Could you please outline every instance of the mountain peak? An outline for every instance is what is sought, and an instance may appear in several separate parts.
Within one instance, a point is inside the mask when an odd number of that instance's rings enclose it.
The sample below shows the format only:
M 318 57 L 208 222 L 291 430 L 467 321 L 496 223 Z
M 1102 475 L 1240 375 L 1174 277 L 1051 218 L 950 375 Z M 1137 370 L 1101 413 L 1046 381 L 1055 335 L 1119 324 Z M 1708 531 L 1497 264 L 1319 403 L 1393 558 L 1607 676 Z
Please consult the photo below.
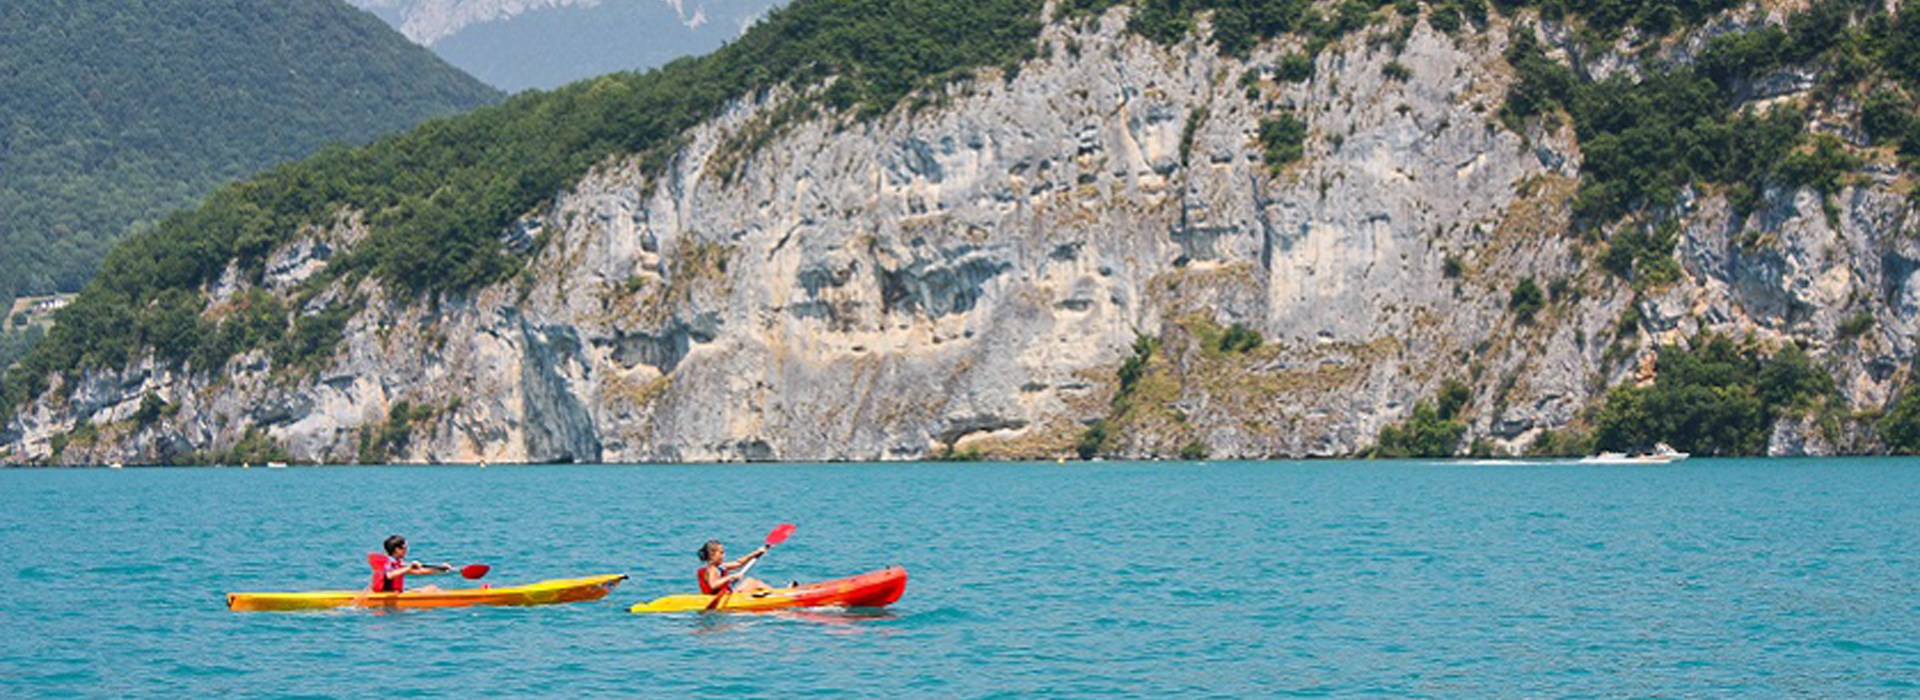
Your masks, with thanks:
M 722 3 L 711 0 L 349 0 L 361 8 L 377 15 L 408 37 L 484 81 L 511 92 L 529 88 L 552 89 L 566 83 L 611 72 L 653 68 L 680 57 L 706 53 L 731 40 L 785 0 L 738 0 Z

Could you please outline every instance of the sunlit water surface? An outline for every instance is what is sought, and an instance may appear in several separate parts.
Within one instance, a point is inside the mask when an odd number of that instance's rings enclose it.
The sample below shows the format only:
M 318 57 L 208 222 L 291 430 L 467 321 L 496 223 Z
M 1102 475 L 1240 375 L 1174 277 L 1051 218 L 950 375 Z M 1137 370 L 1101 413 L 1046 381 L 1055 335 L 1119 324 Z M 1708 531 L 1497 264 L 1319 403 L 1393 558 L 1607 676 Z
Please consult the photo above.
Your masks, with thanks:
M 1920 697 L 1920 463 L 1891 460 L 1694 460 L 1667 467 L 1367 462 L 1159 464 L 464 467 L 0 471 L 0 697 L 480 695 L 1071 697 Z M 494 585 L 614 571 L 633 577 L 605 601 L 562 606 L 388 612 L 228 613 L 224 592 L 359 587 L 366 579 L 364 554 L 391 532 L 409 535 L 416 558 L 491 564 Z M 900 564 L 912 575 L 905 597 L 888 610 L 774 615 L 629 615 L 632 602 L 692 588 L 698 544 L 717 536 L 741 554 L 783 520 L 800 528 L 753 573 L 773 581 L 825 579 Z

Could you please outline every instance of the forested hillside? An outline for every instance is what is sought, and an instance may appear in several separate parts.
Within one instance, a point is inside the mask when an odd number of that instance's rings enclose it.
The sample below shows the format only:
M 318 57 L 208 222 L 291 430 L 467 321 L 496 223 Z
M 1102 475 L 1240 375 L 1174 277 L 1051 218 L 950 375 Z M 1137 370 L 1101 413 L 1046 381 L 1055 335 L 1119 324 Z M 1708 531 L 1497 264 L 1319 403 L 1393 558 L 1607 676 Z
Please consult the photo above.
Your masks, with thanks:
M 271 164 L 305 156 L 327 142 L 361 143 L 438 116 L 456 113 L 499 99 L 492 90 L 411 43 L 374 17 L 336 0 L 52 0 L 6 3 L 0 10 L 0 173 L 0 308 L 15 295 L 79 291 L 113 241 L 232 180 L 252 174 Z

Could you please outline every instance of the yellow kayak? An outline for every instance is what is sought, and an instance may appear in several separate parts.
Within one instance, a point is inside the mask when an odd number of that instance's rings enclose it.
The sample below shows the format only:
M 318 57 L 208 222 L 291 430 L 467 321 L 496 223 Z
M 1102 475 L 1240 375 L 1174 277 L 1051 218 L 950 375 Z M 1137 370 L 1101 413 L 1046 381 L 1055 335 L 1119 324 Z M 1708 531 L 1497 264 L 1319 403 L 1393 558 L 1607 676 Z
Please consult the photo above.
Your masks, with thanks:
M 370 593 L 362 591 L 329 591 L 270 593 L 232 593 L 227 595 L 228 608 L 233 611 L 283 611 L 354 607 L 423 608 L 488 605 L 497 606 L 528 606 L 596 600 L 607 596 L 626 576 L 619 573 L 578 578 L 549 580 L 520 586 L 441 590 L 433 592 L 413 591 L 398 593 Z

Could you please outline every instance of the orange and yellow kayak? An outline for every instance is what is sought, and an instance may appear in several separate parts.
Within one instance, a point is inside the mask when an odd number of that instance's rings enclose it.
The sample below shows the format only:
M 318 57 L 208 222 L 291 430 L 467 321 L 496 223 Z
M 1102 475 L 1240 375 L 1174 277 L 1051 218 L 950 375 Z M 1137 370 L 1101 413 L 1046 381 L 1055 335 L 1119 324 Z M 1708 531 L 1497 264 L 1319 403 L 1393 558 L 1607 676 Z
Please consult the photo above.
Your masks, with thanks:
M 820 607 L 881 607 L 894 603 L 903 595 L 908 576 L 905 570 L 896 567 L 845 578 L 794 587 L 715 595 L 697 594 L 675 594 L 631 606 L 630 611 L 636 613 L 719 611 L 760 611 Z
M 398 593 L 370 593 L 362 591 L 327 591 L 276 593 L 231 593 L 226 596 L 231 611 L 290 611 L 348 607 L 425 608 L 479 606 L 528 606 L 596 600 L 607 596 L 626 576 L 619 573 L 578 578 L 550 580 L 519 586 L 440 590 L 435 592 L 413 591 Z

